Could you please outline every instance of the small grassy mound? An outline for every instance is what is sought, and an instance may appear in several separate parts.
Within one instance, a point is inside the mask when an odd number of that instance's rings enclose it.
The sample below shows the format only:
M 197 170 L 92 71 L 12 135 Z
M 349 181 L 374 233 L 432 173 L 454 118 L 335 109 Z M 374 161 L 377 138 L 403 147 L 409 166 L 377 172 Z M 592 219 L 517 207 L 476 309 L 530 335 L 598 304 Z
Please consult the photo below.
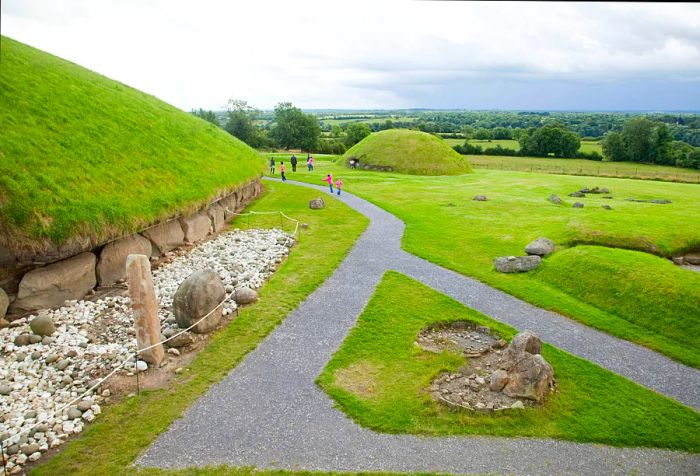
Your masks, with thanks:
M 634 326 L 651 331 L 642 343 L 653 347 L 656 340 L 666 340 L 667 344 L 684 348 L 688 356 L 696 355 L 700 345 L 700 274 L 675 266 L 667 260 L 641 252 L 595 246 L 577 246 L 554 254 L 545 260 L 543 265 L 533 273 L 535 277 L 586 303 L 608 312 Z
M 493 415 L 460 410 L 455 411 L 433 401 L 426 389 L 432 380 L 443 371 L 456 371 L 466 360 L 459 354 L 447 352 L 432 354 L 414 345 L 418 334 L 425 326 L 440 321 L 470 320 L 490 327 L 510 340 L 516 330 L 497 322 L 399 273 L 389 272 L 385 276 L 351 332 L 318 379 L 319 384 L 335 399 L 341 409 L 364 426 L 383 432 L 446 435 L 481 434 L 499 436 L 548 437 L 621 446 L 648 446 L 681 449 L 697 453 L 700 449 L 700 414 L 695 411 L 589 362 L 546 344 L 542 347 L 542 355 L 553 365 L 558 389 L 541 408 L 499 411 Z
M 2 65 L 0 72 L 0 245 L 13 249 L 41 249 L 52 243 L 60 244 L 82 237 L 96 243 L 137 230 L 158 220 L 197 208 L 220 193 L 234 188 L 260 174 L 264 165 L 257 152 L 218 128 L 153 97 L 66 61 L 8 38 L 1 37 Z
M 399 129 L 392 129 L 371 134 L 350 149 L 344 154 L 343 158 L 346 163 L 352 158 L 360 159 L 360 166 L 378 170 L 382 170 L 415 175 L 454 175 L 470 173 L 471 169 L 466 159 L 455 151 L 443 140 L 430 134 L 418 131 Z

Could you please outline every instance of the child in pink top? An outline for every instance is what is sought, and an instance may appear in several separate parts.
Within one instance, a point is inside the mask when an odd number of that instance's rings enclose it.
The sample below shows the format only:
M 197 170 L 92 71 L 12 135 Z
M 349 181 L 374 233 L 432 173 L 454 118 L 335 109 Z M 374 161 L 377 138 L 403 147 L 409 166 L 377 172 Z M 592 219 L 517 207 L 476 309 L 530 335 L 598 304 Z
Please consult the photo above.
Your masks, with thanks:
M 341 190 L 343 183 L 341 179 L 338 179 L 335 184 L 336 184 L 337 191 L 337 195 L 340 196 L 341 194 Z
M 328 183 L 328 184 L 330 188 L 330 193 L 333 194 L 333 179 L 331 174 L 328 174 L 326 178 L 323 179 L 324 182 Z
M 309 156 L 307 159 L 307 163 L 308 171 L 313 171 L 313 161 L 314 161 L 313 157 Z

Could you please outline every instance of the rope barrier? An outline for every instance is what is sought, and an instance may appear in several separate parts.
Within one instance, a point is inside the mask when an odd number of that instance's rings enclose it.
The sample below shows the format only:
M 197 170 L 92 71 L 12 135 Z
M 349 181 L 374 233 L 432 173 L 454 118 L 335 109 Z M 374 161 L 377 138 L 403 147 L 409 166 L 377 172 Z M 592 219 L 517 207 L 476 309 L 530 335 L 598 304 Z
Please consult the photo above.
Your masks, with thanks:
M 129 362 L 133 359 L 135 367 L 137 382 L 137 387 L 139 386 L 138 377 L 139 372 L 138 367 L 138 354 L 164 344 L 193 328 L 210 316 L 233 297 L 235 293 L 230 293 L 225 295 L 224 299 L 203 316 L 190 326 L 163 340 L 149 346 L 138 349 L 133 356 L 129 356 L 116 367 L 112 371 L 83 393 L 53 412 L 49 414 L 32 425 L 13 435 L 0 442 L 0 446 L 4 462 L 4 449 L 6 446 L 18 443 L 22 436 L 30 432 L 39 425 L 45 422 L 50 418 L 58 415 L 87 396 Z M 299 228 L 300 221 L 289 217 L 281 211 L 275 212 L 251 212 L 244 213 L 230 212 L 235 215 L 241 216 L 260 215 L 269 215 L 278 214 L 296 224 L 294 232 L 291 236 L 296 236 Z

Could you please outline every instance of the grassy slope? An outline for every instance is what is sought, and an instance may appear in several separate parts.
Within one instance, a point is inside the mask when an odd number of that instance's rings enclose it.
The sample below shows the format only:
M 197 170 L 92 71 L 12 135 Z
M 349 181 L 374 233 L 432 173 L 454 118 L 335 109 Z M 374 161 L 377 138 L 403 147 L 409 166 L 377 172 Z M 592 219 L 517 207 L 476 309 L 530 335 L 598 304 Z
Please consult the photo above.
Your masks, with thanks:
M 2 36 L 2 67 L 0 73 L 0 244 L 14 248 L 35 248 L 49 240 L 60 244 L 76 234 L 90 237 L 96 242 L 139 229 L 147 224 L 199 206 L 222 191 L 229 190 L 259 174 L 264 164 L 255 151 L 218 128 L 155 98 L 78 66 Z
M 352 331 L 319 378 L 319 382 L 337 401 L 342 409 L 362 425 L 378 430 L 392 433 L 455 434 L 483 434 L 487 435 L 549 437 L 624 446 L 656 446 L 699 452 L 700 448 L 700 414 L 593 364 L 548 345 L 543 345 L 543 355 L 553 366 L 558 384 L 558 393 L 551 396 L 542 408 L 499 412 L 491 415 L 462 411 L 453 411 L 432 401 L 425 389 L 441 371 L 458 369 L 465 361 L 460 355 L 451 353 L 433 354 L 423 351 L 414 345 L 419 330 L 434 322 L 466 319 L 490 326 L 509 338 L 514 331 L 398 273 L 390 272 L 385 277 Z M 358 364 L 377 370 L 360 376 L 373 391 L 360 397 L 336 384 L 335 372 Z
M 392 129 L 371 134 L 346 152 L 343 157 L 346 161 L 353 156 L 359 158 L 362 164 L 369 164 L 377 166 L 391 166 L 395 172 L 416 175 L 451 175 L 469 173 L 471 170 L 466 159 L 457 153 L 440 138 L 423 132 L 400 129 Z
M 329 172 L 343 179 L 348 192 L 355 193 L 390 211 L 406 222 L 405 249 L 438 264 L 473 277 L 541 307 L 555 311 L 622 338 L 645 345 L 689 365 L 700 368 L 700 351 L 659 334 L 643 322 L 630 322 L 629 316 L 618 316 L 622 309 L 610 305 L 609 297 L 615 288 L 615 276 L 601 274 L 599 308 L 580 298 L 574 291 L 558 288 L 532 274 L 506 275 L 493 270 L 492 262 L 495 257 L 522 254 L 526 243 L 540 236 L 547 236 L 561 246 L 588 244 L 623 247 L 651 252 L 665 256 L 700 247 L 700 190 L 696 185 L 647 181 L 481 170 L 473 174 L 454 177 L 408 177 L 404 175 L 350 170 L 340 165 L 319 161 L 314 173 L 298 172 L 289 178 L 319 183 L 321 176 Z M 596 185 L 610 188 L 615 199 L 607 200 L 598 195 L 583 199 L 571 199 L 567 194 L 582 187 Z M 625 197 L 672 199 L 673 203 L 666 205 L 626 202 Z M 662 316 L 667 312 L 660 296 L 647 311 Z M 553 205 L 546 199 L 552 192 L 565 199 L 562 206 Z M 574 200 L 581 200 L 587 205 L 582 209 L 570 208 Z M 471 201 L 476 194 L 488 195 L 488 202 Z M 700 309 L 686 318 L 690 321 L 700 319 Z M 658 295 L 659 287 L 644 290 L 651 295 Z M 691 270 L 675 270 L 683 276 L 690 276 Z M 601 204 L 611 204 L 614 210 L 602 210 Z M 640 304 L 635 300 L 629 306 L 640 308 Z M 675 279 L 669 283 L 683 288 Z
M 104 409 L 103 414 L 82 434 L 68 443 L 54 458 L 34 470 L 33 474 L 58 475 L 69 474 L 100 475 L 131 473 L 129 467 L 137 456 L 188 407 L 214 383 L 219 381 L 296 307 L 331 274 L 367 225 L 367 219 L 335 200 L 327 200 L 325 209 L 317 211 L 309 210 L 308 201 L 317 196 L 317 192 L 298 187 L 275 184 L 266 184 L 267 193 L 250 208 L 259 211 L 282 210 L 290 216 L 309 224 L 288 259 L 261 290 L 259 303 L 242 309 L 239 316 L 228 327 L 217 332 L 209 344 L 168 388 L 145 393 Z M 275 216 L 250 219 L 250 226 L 279 226 L 279 217 Z M 244 229 L 248 222 L 242 217 L 235 225 Z
M 600 309 L 605 309 L 633 324 L 659 333 L 659 337 L 686 347 L 690 353 L 693 349 L 700 349 L 700 323 L 698 307 L 700 303 L 700 274 L 683 269 L 666 260 L 640 252 L 592 246 L 579 246 L 559 252 L 546 259 L 544 264 L 533 273 L 534 277 Z

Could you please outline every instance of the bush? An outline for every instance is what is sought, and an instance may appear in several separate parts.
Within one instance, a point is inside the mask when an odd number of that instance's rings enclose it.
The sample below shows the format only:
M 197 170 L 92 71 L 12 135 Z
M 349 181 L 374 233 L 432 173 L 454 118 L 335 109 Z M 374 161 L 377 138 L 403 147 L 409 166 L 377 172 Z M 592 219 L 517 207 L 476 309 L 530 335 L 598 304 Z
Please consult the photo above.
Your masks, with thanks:
M 480 146 L 471 144 L 467 141 L 462 145 L 457 145 L 453 147 L 454 150 L 463 155 L 481 155 L 484 153 L 482 148 Z
M 485 149 L 483 153 L 484 155 L 505 156 L 516 156 L 520 155 L 518 151 L 508 148 L 504 148 L 499 145 L 498 146 Z
M 677 159 L 675 165 L 681 167 L 697 169 L 700 169 L 700 148 L 696 148 L 696 149 L 688 153 L 685 157 Z

